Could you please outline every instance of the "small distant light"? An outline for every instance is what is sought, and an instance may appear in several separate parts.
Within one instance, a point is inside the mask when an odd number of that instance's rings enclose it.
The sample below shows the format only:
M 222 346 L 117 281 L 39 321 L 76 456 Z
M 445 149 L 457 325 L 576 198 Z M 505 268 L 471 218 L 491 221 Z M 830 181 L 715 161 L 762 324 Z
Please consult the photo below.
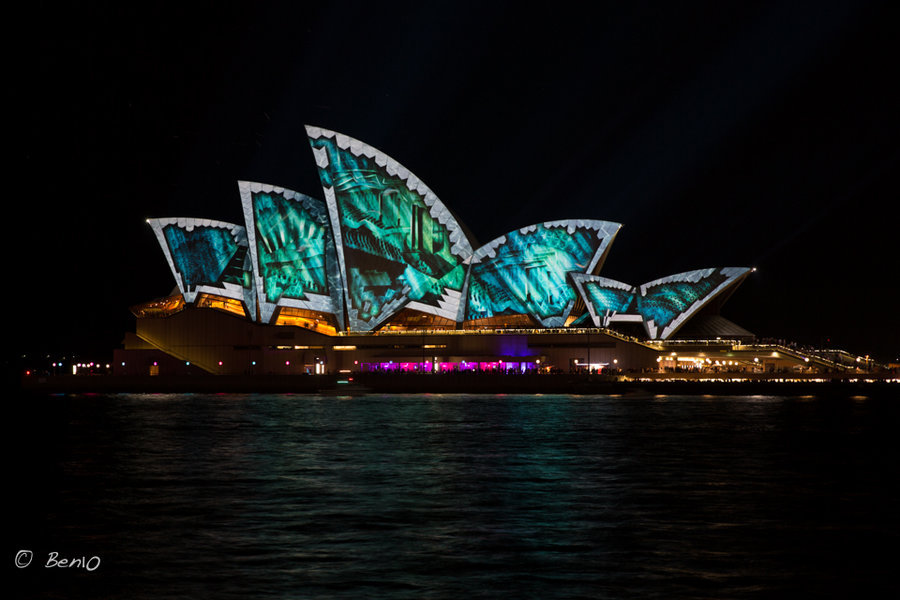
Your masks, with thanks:
M 153 366 L 158 366 L 158 362 L 156 361 L 154 361 L 153 364 Z
M 222 366 L 223 364 L 223 362 L 222 361 L 218 361 L 218 366 Z
M 255 366 L 257 364 L 255 360 L 251 362 L 252 366 Z
M 190 366 L 191 362 L 190 364 L 190 361 L 186 361 L 185 364 L 186 366 Z
M 290 361 L 288 360 L 286 360 L 285 363 L 286 366 L 289 366 L 290 365 Z
M 127 364 L 124 362 L 125 361 L 121 362 L 121 366 L 123 367 Z

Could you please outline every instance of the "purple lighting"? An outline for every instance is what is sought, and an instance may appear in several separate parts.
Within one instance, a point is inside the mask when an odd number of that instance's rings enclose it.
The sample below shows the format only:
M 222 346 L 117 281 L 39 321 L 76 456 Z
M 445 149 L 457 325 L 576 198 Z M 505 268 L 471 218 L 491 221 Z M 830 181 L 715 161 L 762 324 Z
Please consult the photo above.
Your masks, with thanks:
M 361 370 L 365 372 L 410 373 L 423 372 L 427 373 L 432 371 L 440 373 L 457 372 L 493 372 L 522 373 L 537 369 L 539 365 L 533 361 L 500 361 L 478 362 L 467 361 L 453 362 L 389 362 L 366 362 L 360 363 Z

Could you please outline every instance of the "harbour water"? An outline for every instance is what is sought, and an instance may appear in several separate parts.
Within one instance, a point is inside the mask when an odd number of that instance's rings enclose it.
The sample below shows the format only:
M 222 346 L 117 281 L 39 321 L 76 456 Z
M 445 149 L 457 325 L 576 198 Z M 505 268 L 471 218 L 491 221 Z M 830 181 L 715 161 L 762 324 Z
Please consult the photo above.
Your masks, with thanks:
M 353 398 L 281 394 L 112 394 L 27 396 L 10 403 L 12 507 L 8 509 L 7 578 L 18 597 L 81 598 L 658 598 L 887 597 L 899 591 L 894 572 L 900 525 L 897 514 L 900 423 L 897 401 L 891 398 L 754 396 L 374 395 Z

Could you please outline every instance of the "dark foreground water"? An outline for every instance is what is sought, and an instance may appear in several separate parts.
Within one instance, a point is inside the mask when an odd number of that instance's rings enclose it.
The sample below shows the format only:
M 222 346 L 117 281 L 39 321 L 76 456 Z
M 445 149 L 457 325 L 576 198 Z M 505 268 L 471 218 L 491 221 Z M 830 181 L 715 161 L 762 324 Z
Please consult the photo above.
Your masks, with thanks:
M 898 520 L 898 400 L 873 398 L 522 396 L 373 396 L 349 399 L 290 395 L 127 395 L 67 396 L 20 400 L 7 417 L 13 430 L 7 508 L 7 586 L 21 597 L 98 598 L 722 598 L 885 597 L 897 592 Z M 31 565 L 20 569 L 14 564 L 19 550 L 31 550 Z M 74 568 L 58 566 L 62 559 L 82 559 Z

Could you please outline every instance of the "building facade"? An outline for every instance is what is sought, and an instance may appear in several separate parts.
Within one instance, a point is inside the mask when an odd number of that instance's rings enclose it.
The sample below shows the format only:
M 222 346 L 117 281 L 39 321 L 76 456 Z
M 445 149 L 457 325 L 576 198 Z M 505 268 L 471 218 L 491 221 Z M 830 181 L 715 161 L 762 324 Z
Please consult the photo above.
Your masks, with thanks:
M 718 315 L 720 306 L 752 270 L 745 267 L 703 268 L 635 285 L 601 277 L 601 268 L 622 225 L 607 221 L 575 218 L 521 226 L 485 244 L 475 244 L 460 221 L 421 179 L 383 152 L 348 136 L 314 126 L 306 129 L 321 181 L 324 200 L 272 185 L 239 181 L 244 224 L 233 224 L 211 219 L 161 218 L 148 220 L 176 280 L 175 293 L 132 308 L 138 322 L 116 363 L 118 371 L 145 371 L 151 367 L 214 373 L 312 373 L 371 370 L 437 372 L 473 370 L 542 371 L 659 369 L 668 343 L 691 323 L 706 343 L 716 338 L 745 343 L 753 335 Z

